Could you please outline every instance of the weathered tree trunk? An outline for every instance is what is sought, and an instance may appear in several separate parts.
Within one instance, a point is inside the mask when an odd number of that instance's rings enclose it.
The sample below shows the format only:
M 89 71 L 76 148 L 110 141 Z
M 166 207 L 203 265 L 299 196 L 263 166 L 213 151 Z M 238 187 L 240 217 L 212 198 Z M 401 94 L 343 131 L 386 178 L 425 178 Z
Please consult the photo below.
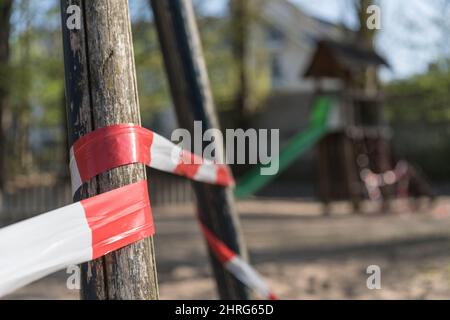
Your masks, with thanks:
M 202 121 L 204 130 L 211 128 L 218 128 L 218 124 L 210 86 L 191 0 L 150 0 L 153 11 L 165 62 L 173 99 L 180 127 L 187 128 L 193 135 L 194 129 L 194 121 Z M 243 243 L 233 198 L 232 191 L 221 187 L 198 183 L 193 183 L 197 199 L 198 214 L 201 221 L 233 250 L 246 258 L 247 253 Z M 249 293 L 243 284 L 229 274 L 210 251 L 210 255 L 219 293 L 222 299 L 249 299 Z M 216 144 L 217 150 L 222 153 L 223 146 Z
M 66 164 L 70 162 L 70 150 L 66 147 L 70 145 L 69 140 L 68 129 L 67 131 L 68 126 L 67 115 L 63 112 L 61 112 L 61 128 L 63 136 L 62 142 L 61 153 L 61 170 L 58 171 L 58 178 L 63 182 L 70 181 L 70 169 Z M 61 104 L 66 106 L 66 99 L 64 90 L 62 90 L 61 95 Z
M 3 126 L 3 115 L 8 105 L 9 85 L 8 74 L 9 74 L 7 70 L 9 65 L 10 49 L 9 41 L 10 35 L 10 19 L 12 11 L 13 0 L 0 0 L 0 150 L 2 150 L 0 157 L 0 192 L 3 190 L 5 181 L 4 172 L 5 174 L 5 157 L 7 153 L 4 152 L 6 144 L 5 141 L 5 134 Z
M 364 43 L 368 47 L 372 49 L 374 45 L 374 40 L 378 29 L 369 29 L 367 23 L 370 16 L 367 11 L 369 7 L 376 2 L 373 0 L 355 0 L 355 9 L 360 26 L 360 27 L 357 33 L 358 40 Z
M 31 173 L 33 162 L 33 158 L 31 149 L 29 143 L 29 136 L 31 124 L 31 116 L 32 112 L 29 92 L 32 86 L 34 76 L 31 70 L 32 30 L 32 14 L 30 6 L 30 2 L 24 1 L 20 1 L 18 8 L 22 18 L 22 22 L 25 27 L 24 31 L 21 35 L 18 73 L 17 82 L 22 93 L 19 100 L 19 105 L 12 110 L 12 115 L 15 119 L 16 129 L 13 136 L 14 142 L 13 146 L 14 150 L 12 158 L 7 164 L 9 169 L 13 164 L 17 164 L 17 173 L 25 176 Z
M 119 123 L 131 123 L 140 124 L 140 119 L 131 31 L 127 0 L 61 0 L 66 84 L 66 98 L 70 144 L 83 135 L 98 128 Z M 84 265 L 82 269 L 82 299 L 158 299 L 158 291 L 153 239 L 149 238 L 112 253 L 102 258 Z M 145 179 L 145 169 L 143 165 L 136 164 L 118 168 L 102 174 L 85 185 L 80 193 L 76 195 L 76 200 L 98 194 Z M 69 30 L 66 24 L 68 18 L 67 9 L 71 5 L 77 5 L 81 10 L 82 21 L 80 30 Z
M 367 23 L 370 16 L 367 10 L 371 5 L 375 4 L 375 0 L 355 0 L 355 8 L 358 19 L 360 25 L 359 29 L 357 33 L 358 41 L 366 47 L 370 49 L 374 49 L 375 39 L 377 33 L 377 29 L 370 29 Z M 364 82 L 362 85 L 368 94 L 376 94 L 379 84 L 378 75 L 376 67 L 372 66 L 373 67 L 368 67 L 365 71 Z
M 237 90 L 235 101 L 238 114 L 238 122 L 241 127 L 247 127 L 248 114 L 251 108 L 252 89 L 251 76 L 249 70 L 250 47 L 252 4 L 252 0 L 230 0 L 230 18 L 232 37 L 232 46 L 235 64 L 238 72 L 239 86 Z

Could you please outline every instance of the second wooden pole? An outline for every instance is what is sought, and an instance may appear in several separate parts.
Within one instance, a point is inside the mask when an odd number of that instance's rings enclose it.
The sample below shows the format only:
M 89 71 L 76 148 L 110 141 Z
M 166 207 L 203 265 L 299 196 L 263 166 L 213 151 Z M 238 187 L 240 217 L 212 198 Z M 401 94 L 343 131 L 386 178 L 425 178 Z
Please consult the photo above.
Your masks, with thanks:
M 214 105 L 194 12 L 191 0 L 150 0 L 154 15 L 169 81 L 174 105 L 180 127 L 187 129 L 193 136 L 194 130 L 194 121 L 202 121 L 203 131 L 212 128 L 218 128 L 218 123 Z M 193 184 L 197 199 L 197 209 L 200 220 L 219 238 L 225 242 L 229 247 L 247 260 L 247 253 L 240 230 L 240 226 L 235 207 L 232 190 L 210 185 L 194 182 Z M 246 287 L 229 273 L 210 250 L 210 256 L 220 298 L 225 299 L 249 299 L 250 295 Z M 223 145 L 216 145 L 216 150 L 223 151 Z

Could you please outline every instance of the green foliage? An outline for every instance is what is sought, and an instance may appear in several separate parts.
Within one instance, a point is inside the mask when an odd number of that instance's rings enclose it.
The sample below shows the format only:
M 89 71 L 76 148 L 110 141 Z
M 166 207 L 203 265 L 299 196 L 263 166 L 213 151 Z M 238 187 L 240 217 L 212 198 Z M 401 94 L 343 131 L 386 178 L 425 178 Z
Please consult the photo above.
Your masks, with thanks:
M 229 21 L 227 17 L 200 17 L 198 21 L 204 53 L 214 99 L 219 110 L 225 110 L 234 109 L 234 100 L 239 84 L 239 71 L 233 56 L 230 38 Z M 151 119 L 154 112 L 158 112 L 171 105 L 171 99 L 155 28 L 150 21 L 139 21 L 133 24 L 133 36 L 141 111 L 144 121 Z M 261 68 L 267 58 L 261 50 L 256 56 L 252 70 L 252 76 L 255 80 L 255 104 L 266 94 L 269 85 L 268 68 Z
M 238 88 L 239 83 L 238 72 L 238 67 L 236 66 L 232 52 L 229 30 L 229 20 L 226 18 L 204 18 L 199 20 L 199 28 L 201 32 L 201 37 L 204 50 L 205 59 L 207 64 L 213 95 L 218 108 L 224 110 L 233 108 L 234 98 Z
M 57 126 L 61 124 L 61 120 L 64 115 L 64 69 L 62 57 L 62 44 L 60 30 L 40 24 L 36 25 L 37 20 L 54 21 L 59 19 L 59 11 L 51 7 L 33 17 L 29 14 L 32 9 L 26 1 L 19 1 L 15 12 L 19 16 L 18 23 L 14 24 L 15 31 L 11 41 L 10 84 L 10 105 L 12 116 L 17 117 L 19 121 L 25 121 L 31 123 L 35 126 Z
M 450 103 L 450 77 L 449 60 L 441 63 L 432 65 L 427 73 L 389 84 L 386 88 L 389 97 L 387 101 L 386 112 L 394 131 L 393 143 L 396 154 L 418 164 L 426 174 L 435 180 L 442 180 L 447 181 L 450 177 L 450 167 L 447 162 L 450 157 Z
M 8 154 L 11 161 L 8 168 L 15 167 L 16 159 L 24 158 L 23 152 L 35 150 L 26 157 L 33 160 L 17 166 L 11 174 L 23 173 L 31 167 L 30 162 L 36 168 L 48 167 L 49 159 L 64 159 L 61 155 L 66 151 L 64 122 L 65 116 L 63 51 L 61 34 L 59 0 L 47 0 L 41 5 L 28 0 L 15 0 L 12 22 L 12 33 L 10 38 L 11 50 L 10 64 L 0 69 L 0 87 L 9 90 L 8 105 L 5 116 L 7 143 L 10 147 Z M 150 17 L 150 8 L 147 4 L 138 8 L 138 14 L 133 15 L 133 36 L 138 88 L 142 119 L 143 123 L 148 123 L 156 113 L 160 112 L 172 105 L 162 57 L 155 28 Z M 198 20 L 207 67 L 211 82 L 214 99 L 219 110 L 236 110 L 235 97 L 240 85 L 239 76 L 239 69 L 233 55 L 230 34 L 230 21 L 228 16 L 214 17 L 199 16 Z M 252 61 L 251 72 L 253 87 L 252 104 L 257 104 L 265 95 L 269 86 L 268 69 L 260 66 L 268 66 L 264 52 L 257 48 L 255 57 Z M 41 142 L 44 146 L 35 146 L 31 140 Z M 143 13 L 148 9 L 148 15 Z
M 387 92 L 390 97 L 386 110 L 389 118 L 392 122 L 403 122 L 407 121 L 412 122 L 417 121 L 429 123 L 440 123 L 450 121 L 450 70 L 448 67 L 449 62 L 445 62 L 440 65 L 436 64 L 431 66 L 427 73 L 404 80 L 393 82 L 387 86 Z

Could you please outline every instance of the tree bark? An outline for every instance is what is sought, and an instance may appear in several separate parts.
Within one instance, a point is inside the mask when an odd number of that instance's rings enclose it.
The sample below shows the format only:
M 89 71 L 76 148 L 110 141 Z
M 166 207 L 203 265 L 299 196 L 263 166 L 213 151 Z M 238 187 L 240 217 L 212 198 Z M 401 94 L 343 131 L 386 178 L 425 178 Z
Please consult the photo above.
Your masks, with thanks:
M 131 123 L 140 124 L 140 118 L 130 20 L 127 0 L 61 0 L 66 86 L 66 97 L 69 137 L 71 146 L 79 137 L 98 128 L 119 123 Z M 158 299 L 158 290 L 153 238 L 147 238 L 82 266 L 82 286 L 81 297 L 85 299 Z M 77 200 L 106 192 L 146 178 L 144 165 L 136 164 L 115 169 L 102 174 L 83 186 L 82 190 L 74 196 Z M 77 5 L 81 10 L 82 25 L 80 30 L 69 30 L 66 24 L 68 17 L 67 8 L 71 5 Z
M 356 0 L 355 5 L 355 9 L 358 20 L 360 25 L 359 29 L 357 33 L 358 39 L 360 41 L 366 46 L 372 50 L 374 46 L 374 41 L 377 31 L 376 29 L 368 29 L 367 22 L 370 16 L 367 11 L 369 7 L 376 2 L 373 0 Z
M 10 33 L 10 19 L 12 11 L 13 0 L 0 0 L 0 149 L 2 152 L 0 155 L 0 192 L 3 190 L 5 181 L 5 167 L 5 157 L 7 153 L 4 152 L 6 144 L 5 141 L 5 134 L 3 124 L 3 114 L 8 106 L 9 86 L 8 77 L 7 79 L 10 54 L 10 47 L 9 43 Z
M 214 105 L 199 35 L 191 0 L 150 0 L 152 6 L 170 85 L 172 96 L 180 127 L 187 128 L 193 135 L 194 129 L 194 121 L 202 121 L 203 130 L 219 127 Z M 232 190 L 220 187 L 194 182 L 193 184 L 197 199 L 197 211 L 200 219 L 216 236 L 222 240 L 234 251 L 247 259 L 247 254 L 241 234 L 233 197 Z M 249 299 L 249 293 L 245 286 L 224 269 L 213 253 L 209 251 L 214 274 L 216 279 L 219 294 L 222 299 Z M 217 143 L 216 148 L 219 152 L 223 152 L 223 145 Z
M 375 0 L 355 0 L 355 9 L 358 20 L 360 25 L 359 29 L 357 33 L 357 38 L 358 42 L 364 46 L 369 49 L 374 50 L 375 40 L 377 33 L 378 29 L 369 29 L 367 22 L 370 16 L 367 10 L 371 5 L 375 4 Z M 361 84 L 363 89 L 369 94 L 376 94 L 378 90 L 379 82 L 377 70 L 375 66 L 371 66 L 366 69 L 363 78 L 365 82 Z

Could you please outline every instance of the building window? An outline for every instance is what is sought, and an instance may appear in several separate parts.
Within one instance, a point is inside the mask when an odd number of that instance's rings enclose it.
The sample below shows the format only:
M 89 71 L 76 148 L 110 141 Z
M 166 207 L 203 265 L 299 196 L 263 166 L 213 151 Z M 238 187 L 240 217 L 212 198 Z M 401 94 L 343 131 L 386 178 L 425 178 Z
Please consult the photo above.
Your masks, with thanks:
M 271 65 L 271 73 L 272 83 L 275 85 L 279 84 L 282 80 L 283 76 L 283 73 L 281 61 L 280 57 L 276 55 L 275 54 L 272 58 Z
M 277 50 L 282 48 L 284 44 L 285 40 L 285 35 L 281 31 L 276 28 L 272 27 L 268 27 L 267 29 L 266 27 L 266 36 L 265 34 L 267 48 L 271 49 L 272 50 Z

